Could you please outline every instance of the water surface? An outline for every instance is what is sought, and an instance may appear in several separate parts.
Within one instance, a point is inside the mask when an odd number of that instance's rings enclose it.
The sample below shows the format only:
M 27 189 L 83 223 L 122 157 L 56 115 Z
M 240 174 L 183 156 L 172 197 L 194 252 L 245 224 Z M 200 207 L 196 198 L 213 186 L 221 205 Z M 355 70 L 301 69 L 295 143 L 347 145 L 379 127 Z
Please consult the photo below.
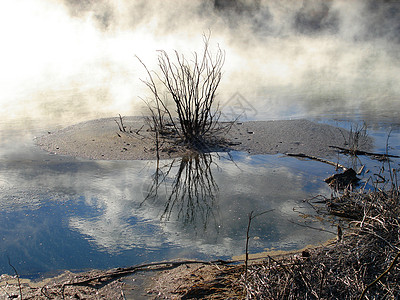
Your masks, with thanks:
M 334 167 L 318 162 L 300 160 L 282 155 L 260 155 L 250 156 L 243 152 L 217 153 L 160 161 L 158 170 L 156 161 L 98 161 L 49 154 L 35 146 L 33 136 L 46 132 L 39 122 L 32 122 L 29 130 L 9 130 L 11 124 L 3 124 L 1 134 L 3 142 L 0 149 L 0 228 L 1 244 L 0 273 L 11 273 L 8 258 L 22 276 L 35 277 L 41 274 L 64 269 L 77 270 L 135 265 L 140 263 L 181 258 L 213 259 L 220 258 L 225 259 L 244 253 L 245 233 L 250 212 L 272 211 L 253 220 L 251 232 L 251 253 L 273 248 L 285 250 L 298 249 L 310 244 L 317 244 L 334 237 L 335 229 L 328 220 L 322 222 L 307 215 L 315 215 L 315 211 L 302 200 L 321 194 L 329 197 L 331 190 L 322 180 L 335 172 Z M 392 154 L 400 153 L 398 127 L 389 128 L 387 123 L 370 129 L 377 142 L 376 151 L 384 151 L 388 134 L 391 129 L 390 150 Z M 367 163 L 369 167 L 377 172 L 383 163 L 364 158 L 356 161 L 357 166 Z M 332 120 L 328 122 L 345 127 L 350 125 L 348 120 Z M 338 161 L 349 166 L 352 162 L 341 156 Z M 327 230 L 323 231 L 308 228 L 303 225 Z
M 226 258 L 243 253 L 245 229 L 247 225 L 247 215 L 252 211 L 258 212 L 273 209 L 273 211 L 254 221 L 252 250 L 257 251 L 269 248 L 291 249 L 322 241 L 331 235 L 315 231 L 311 236 L 305 229 L 290 222 L 299 222 L 299 212 L 309 210 L 301 201 L 315 193 L 329 193 L 328 187 L 320 180 L 331 172 L 330 167 L 311 162 L 305 163 L 292 158 L 262 155 L 251 157 L 243 153 L 215 153 L 196 158 L 168 160 L 161 161 L 158 172 L 155 161 L 94 161 L 46 153 L 35 146 L 30 134 L 19 135 L 14 131 L 3 130 L 2 135 L 7 142 L 2 144 L 0 180 L 1 186 L 0 216 L 2 242 L 0 244 L 2 255 L 0 266 L 1 273 L 11 272 L 6 256 L 23 276 L 64 269 L 106 268 L 132 265 L 145 262 L 177 258 L 196 258 L 203 259 Z
M 205 259 L 226 258 L 243 253 L 248 213 L 274 210 L 254 220 L 252 227 L 251 252 L 257 252 L 269 248 L 292 249 L 333 238 L 334 234 L 305 227 L 299 224 L 336 231 L 330 225 L 305 216 L 315 212 L 301 200 L 320 194 L 329 196 L 331 192 L 322 180 L 335 172 L 333 166 L 276 155 L 249 156 L 245 153 L 215 154 L 193 159 L 161 161 L 158 172 L 155 161 L 93 161 L 45 153 L 34 145 L 34 137 L 83 121 L 120 115 L 142 115 L 143 100 L 152 96 L 141 80 L 146 78 L 146 72 L 135 57 L 139 56 L 151 70 L 157 70 L 157 50 L 178 51 L 190 59 L 193 51 L 201 51 L 203 32 L 212 32 L 210 46 L 214 52 L 218 44 L 226 53 L 223 79 L 217 93 L 225 117 L 242 116 L 243 120 L 262 120 L 307 118 L 349 129 L 356 122 L 366 122 L 369 134 L 375 138 L 375 151 L 399 154 L 400 93 L 399 84 L 400 65 L 398 32 L 399 12 L 396 1 L 257 1 L 253 2 L 233 1 L 111 1 L 23 0 L 0 2 L 0 28 L 2 39 L 0 88 L 0 273 L 12 273 L 8 258 L 22 276 L 35 277 L 39 274 L 65 269 L 107 268 L 175 258 L 194 258 Z M 369 179 L 381 171 L 382 163 L 363 157 L 354 159 L 338 156 L 336 161 L 355 168 L 368 164 L 363 179 L 371 187 L 375 186 Z M 398 168 L 398 162 L 394 160 L 389 167 Z

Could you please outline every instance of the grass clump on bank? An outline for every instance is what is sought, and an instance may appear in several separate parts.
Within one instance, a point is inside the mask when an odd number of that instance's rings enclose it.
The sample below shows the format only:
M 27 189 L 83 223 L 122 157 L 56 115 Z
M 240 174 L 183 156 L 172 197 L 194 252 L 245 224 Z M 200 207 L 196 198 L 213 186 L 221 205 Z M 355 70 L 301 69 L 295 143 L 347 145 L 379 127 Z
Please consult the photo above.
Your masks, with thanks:
M 338 241 L 327 246 L 309 250 L 298 255 L 282 257 L 278 259 L 269 257 L 261 264 L 250 266 L 247 277 L 247 281 L 243 281 L 249 299 L 398 299 L 400 292 L 400 266 L 399 262 L 400 248 L 400 191 L 397 185 L 388 190 L 345 192 L 340 196 L 325 200 L 328 213 L 348 218 L 350 227 L 344 231 L 344 236 L 338 235 Z

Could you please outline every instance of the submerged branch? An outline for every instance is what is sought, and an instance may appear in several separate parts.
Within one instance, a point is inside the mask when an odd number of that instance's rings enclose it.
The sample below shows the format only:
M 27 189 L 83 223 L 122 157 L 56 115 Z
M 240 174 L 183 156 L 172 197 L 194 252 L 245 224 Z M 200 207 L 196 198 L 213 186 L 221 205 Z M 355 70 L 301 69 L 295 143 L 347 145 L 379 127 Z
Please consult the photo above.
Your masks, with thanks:
M 374 157 L 378 157 L 383 159 L 390 158 L 400 158 L 400 156 L 387 154 L 386 152 L 385 154 L 369 152 L 360 150 L 352 150 L 347 148 L 336 146 L 328 146 L 331 148 L 337 149 L 342 151 L 345 153 L 350 153 L 354 155 L 365 155 Z
M 334 166 L 336 168 L 340 168 L 344 170 L 346 170 L 348 169 L 344 166 L 338 163 L 331 162 L 331 161 L 313 156 L 304 154 L 302 153 L 289 153 L 285 154 L 288 156 L 295 157 L 306 158 L 324 163 Z

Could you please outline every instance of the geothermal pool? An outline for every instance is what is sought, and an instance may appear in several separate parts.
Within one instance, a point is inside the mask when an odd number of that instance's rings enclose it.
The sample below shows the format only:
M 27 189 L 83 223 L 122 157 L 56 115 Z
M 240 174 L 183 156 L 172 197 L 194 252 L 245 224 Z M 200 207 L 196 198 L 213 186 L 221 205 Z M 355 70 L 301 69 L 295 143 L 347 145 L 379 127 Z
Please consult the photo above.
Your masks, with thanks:
M 366 122 L 369 135 L 375 139 L 374 152 L 399 154 L 400 95 L 399 8 L 397 1 L 268 1 L 137 1 L 9 0 L 0 3 L 0 30 L 2 41 L 0 62 L 0 273 L 14 273 L 7 260 L 25 277 L 34 277 L 66 269 L 77 270 L 135 265 L 139 263 L 178 258 L 216 259 L 230 257 L 244 252 L 247 217 L 250 212 L 272 211 L 255 219 L 252 225 L 250 248 L 252 253 L 272 248 L 286 250 L 319 243 L 336 236 L 329 220 L 321 221 L 311 216 L 315 212 L 302 200 L 319 194 L 330 195 L 331 191 L 322 180 L 334 173 L 333 167 L 313 161 L 304 161 L 280 155 L 249 156 L 243 152 L 215 153 L 204 157 L 196 163 L 203 169 L 197 175 L 198 181 L 173 187 L 180 170 L 189 175 L 198 172 L 180 159 L 163 161 L 157 177 L 155 161 L 95 161 L 46 153 L 34 145 L 34 138 L 73 124 L 99 118 L 146 114 L 144 102 L 152 96 L 142 81 L 147 75 L 135 54 L 152 70 L 157 70 L 157 50 L 177 51 L 190 60 L 194 51 L 201 52 L 203 45 L 202 33 L 210 33 L 210 50 L 214 53 L 219 46 L 226 54 L 222 80 L 216 95 L 225 117 L 242 117 L 241 121 L 304 118 L 350 129 L 354 122 Z M 366 164 L 370 172 L 364 175 L 363 180 L 379 170 L 381 163 L 364 157 L 354 160 L 339 155 L 336 160 L 348 166 Z M 191 203 L 181 196 L 197 189 L 201 202 Z M 398 168 L 398 161 L 393 161 L 391 167 Z
M 246 227 L 249 212 L 272 211 L 255 219 L 252 224 L 250 246 L 251 254 L 269 249 L 291 250 L 301 248 L 310 244 L 318 244 L 335 237 L 335 220 L 321 220 L 311 206 L 302 201 L 317 195 L 330 196 L 331 190 L 322 180 L 336 172 L 333 167 L 316 161 L 305 161 L 282 155 L 250 155 L 240 152 L 206 154 L 195 161 L 184 161 L 180 158 L 160 161 L 158 172 L 156 161 L 121 161 L 89 160 L 47 153 L 34 144 L 34 136 L 47 133 L 40 122 L 30 122 L 28 130 L 13 130 L 18 124 L 3 123 L 1 132 L 2 142 L 0 149 L 0 252 L 0 273 L 12 273 L 8 260 L 15 266 L 21 276 L 34 277 L 63 270 L 83 270 L 91 268 L 103 269 L 120 266 L 127 266 L 148 262 L 185 258 L 212 260 L 220 258 L 227 259 L 244 253 Z M 389 132 L 389 150 L 391 154 L 400 154 L 400 134 L 398 125 L 381 123 L 380 127 L 376 124 L 368 132 L 375 140 L 375 151 L 384 153 Z M 371 173 L 378 171 L 382 163 L 361 157 L 355 167 L 366 164 Z M 347 126 L 352 122 L 325 119 L 326 123 Z M 339 162 L 348 166 L 355 163 L 340 155 Z M 398 162 L 392 162 L 392 168 L 398 168 Z M 364 182 L 370 175 L 364 175 Z

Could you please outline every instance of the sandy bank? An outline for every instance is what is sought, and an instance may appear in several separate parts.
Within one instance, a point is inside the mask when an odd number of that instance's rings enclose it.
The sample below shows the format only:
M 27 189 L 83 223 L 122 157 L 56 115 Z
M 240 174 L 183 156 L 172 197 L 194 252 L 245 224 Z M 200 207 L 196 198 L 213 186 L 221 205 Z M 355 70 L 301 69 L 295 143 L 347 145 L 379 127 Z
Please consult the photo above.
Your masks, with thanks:
M 36 139 L 36 143 L 43 149 L 52 153 L 62 155 L 67 155 L 98 160 L 135 160 L 156 159 L 156 150 L 154 134 L 148 128 L 143 119 L 135 117 L 125 117 L 124 122 L 128 132 L 120 132 L 115 118 L 98 119 L 77 124 L 58 131 L 49 133 Z M 308 120 L 281 120 L 277 121 L 262 121 L 236 122 L 226 138 L 230 141 L 229 146 L 223 150 L 232 150 L 243 151 L 253 155 L 257 154 L 300 153 L 322 157 L 332 156 L 335 152 L 330 146 L 346 147 L 346 141 L 348 134 L 347 130 L 328 125 L 316 123 Z M 181 156 L 188 152 L 186 148 L 170 140 L 164 140 L 160 147 L 160 158 L 169 158 Z M 364 150 L 368 150 L 372 145 L 372 140 L 368 139 L 362 142 Z

